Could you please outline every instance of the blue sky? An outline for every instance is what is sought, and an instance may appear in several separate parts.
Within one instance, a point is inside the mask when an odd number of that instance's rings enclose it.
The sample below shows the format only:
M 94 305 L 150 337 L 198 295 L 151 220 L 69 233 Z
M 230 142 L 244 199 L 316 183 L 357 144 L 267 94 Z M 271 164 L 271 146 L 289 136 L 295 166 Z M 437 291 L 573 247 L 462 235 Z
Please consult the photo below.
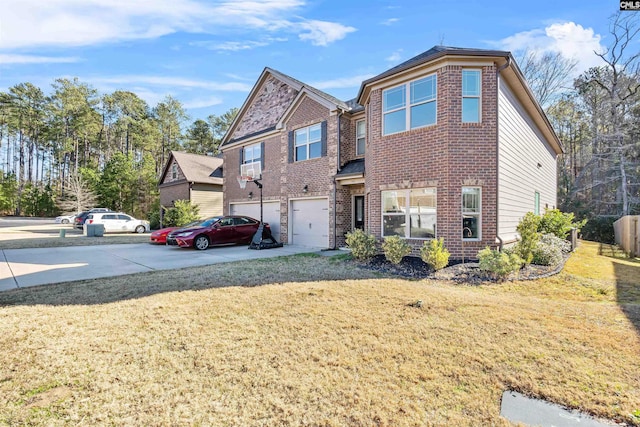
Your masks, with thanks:
M 438 44 L 453 46 L 512 50 L 556 51 L 578 60 L 577 73 L 599 63 L 593 51 L 609 44 L 608 18 L 619 10 L 619 1 L 607 0 L 555 1 L 539 0 L 534 2 L 449 0 L 370 0 L 366 1 L 280 0 L 251 1 L 197 0 L 0 0 L 0 92 L 21 82 L 32 82 L 48 92 L 55 78 L 76 77 L 106 94 L 118 89 L 134 91 L 152 106 L 169 94 L 183 103 L 193 119 L 222 113 L 232 107 L 240 107 L 264 67 L 269 66 L 345 100 L 355 97 L 361 81 Z

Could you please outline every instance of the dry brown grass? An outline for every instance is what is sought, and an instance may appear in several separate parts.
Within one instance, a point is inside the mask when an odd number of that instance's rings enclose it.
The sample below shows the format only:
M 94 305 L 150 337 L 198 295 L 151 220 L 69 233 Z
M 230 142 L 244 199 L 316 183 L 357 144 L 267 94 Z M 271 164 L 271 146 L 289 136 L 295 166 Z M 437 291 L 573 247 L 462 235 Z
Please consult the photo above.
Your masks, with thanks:
M 473 287 L 438 282 L 375 278 L 371 272 L 354 269 L 347 261 L 308 256 L 220 265 L 0 293 L 0 352 L 0 424 L 64 425 L 68 424 L 261 426 L 272 425 L 360 426 L 451 425 L 508 425 L 499 415 L 500 395 L 507 387 L 609 418 L 640 424 L 633 412 L 640 409 L 640 319 L 637 299 L 618 300 L 616 265 L 598 276 L 591 271 L 620 261 L 636 272 L 619 280 L 638 291 L 640 264 L 597 255 L 597 246 L 585 244 L 560 276 L 545 280 Z M 421 308 L 409 306 L 418 299 L 424 302 Z M 582 260 L 595 263 L 587 270 Z M 244 283 L 263 286 L 240 287 Z

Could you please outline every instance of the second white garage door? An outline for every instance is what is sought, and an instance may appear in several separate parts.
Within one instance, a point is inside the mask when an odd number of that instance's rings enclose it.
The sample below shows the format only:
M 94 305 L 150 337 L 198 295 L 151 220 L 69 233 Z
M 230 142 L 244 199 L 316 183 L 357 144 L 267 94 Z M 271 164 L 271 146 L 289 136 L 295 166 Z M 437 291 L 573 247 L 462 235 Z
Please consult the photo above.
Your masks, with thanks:
M 298 245 L 312 247 L 329 248 L 329 222 L 328 199 L 317 199 L 291 200 L 291 226 L 292 236 L 291 243 Z
M 272 231 L 273 236 L 279 241 L 281 240 L 280 233 L 280 202 L 263 202 L 263 216 L 264 222 L 268 223 Z M 260 203 L 253 203 L 236 203 L 230 205 L 230 211 L 231 215 L 245 215 L 260 220 Z

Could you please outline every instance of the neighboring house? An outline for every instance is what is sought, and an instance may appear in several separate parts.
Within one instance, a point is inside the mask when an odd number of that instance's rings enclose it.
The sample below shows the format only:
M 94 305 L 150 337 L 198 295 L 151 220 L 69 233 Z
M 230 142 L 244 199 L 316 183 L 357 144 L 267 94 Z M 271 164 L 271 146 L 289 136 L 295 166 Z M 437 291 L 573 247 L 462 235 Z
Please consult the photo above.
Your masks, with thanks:
M 516 240 L 516 224 L 527 211 L 539 212 L 556 205 L 556 158 L 563 148 L 509 52 L 437 46 L 363 83 L 356 99 L 344 102 L 273 69 L 265 68 L 222 141 L 221 148 L 227 170 L 224 178 L 225 212 L 255 216 L 257 187 L 250 183 L 242 191 L 235 177 L 252 169 L 261 171 L 264 194 L 264 216 L 284 243 L 331 248 L 344 245 L 346 233 L 361 227 L 379 238 L 396 235 L 406 238 L 416 251 L 427 240 L 441 236 L 454 257 L 474 257 L 479 249 Z
M 223 162 L 222 158 L 194 154 L 177 151 L 172 151 L 161 175 L 159 182 L 160 204 L 166 208 L 172 207 L 175 200 L 187 200 L 198 206 L 201 219 L 223 214 L 223 187 L 222 168 Z

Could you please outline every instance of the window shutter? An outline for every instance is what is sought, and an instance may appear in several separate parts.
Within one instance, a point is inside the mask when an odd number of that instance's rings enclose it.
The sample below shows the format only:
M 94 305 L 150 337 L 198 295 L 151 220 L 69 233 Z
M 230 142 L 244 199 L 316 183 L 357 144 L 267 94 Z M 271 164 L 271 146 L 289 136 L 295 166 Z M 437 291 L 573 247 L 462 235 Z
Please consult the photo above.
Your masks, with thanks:
M 323 121 L 321 124 L 321 156 L 323 157 L 327 156 L 327 121 Z
M 264 170 L 265 166 L 265 143 L 263 142 L 262 141 L 260 145 L 261 159 L 260 158 L 261 166 L 261 171 Z
M 244 151 L 244 147 L 241 147 L 239 150 L 239 173 L 241 176 L 242 172 L 243 157 Z
M 294 147 L 294 133 L 295 132 L 291 131 L 288 134 L 288 160 L 289 164 L 294 162 L 294 152 L 295 154 Z

